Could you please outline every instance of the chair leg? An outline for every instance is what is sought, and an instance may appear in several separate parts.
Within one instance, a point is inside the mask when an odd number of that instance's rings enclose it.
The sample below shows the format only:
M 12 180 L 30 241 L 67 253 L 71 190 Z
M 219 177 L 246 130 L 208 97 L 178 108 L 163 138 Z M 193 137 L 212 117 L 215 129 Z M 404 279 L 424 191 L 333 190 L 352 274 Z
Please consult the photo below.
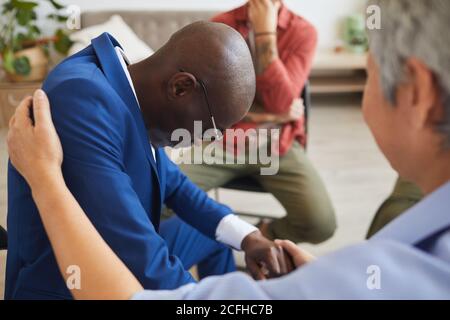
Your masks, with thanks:
M 235 214 L 239 216 L 248 218 L 253 219 L 256 221 L 251 224 L 258 225 L 262 222 L 273 221 L 274 218 L 265 216 L 266 215 L 262 216 L 258 214 L 252 213 L 242 212 L 238 211 L 234 211 Z M 214 197 L 213 195 L 215 201 L 220 202 L 219 188 L 215 188 L 213 191 L 214 195 Z
M 7 248 L 7 234 L 6 230 L 2 227 L 0 225 L 0 250 L 6 250 Z
M 219 188 L 215 188 L 214 191 L 214 197 L 217 202 L 220 202 L 219 192 Z

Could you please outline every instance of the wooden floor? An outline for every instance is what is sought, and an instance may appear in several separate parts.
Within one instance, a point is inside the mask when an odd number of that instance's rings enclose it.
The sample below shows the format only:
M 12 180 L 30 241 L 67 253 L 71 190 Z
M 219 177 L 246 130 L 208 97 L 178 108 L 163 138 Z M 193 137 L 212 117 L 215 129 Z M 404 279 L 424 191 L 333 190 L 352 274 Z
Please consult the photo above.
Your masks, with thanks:
M 332 97 L 322 98 L 314 97 L 313 102 L 313 108 L 311 118 L 311 128 L 308 154 L 318 169 L 325 182 L 330 193 L 337 212 L 338 224 L 338 229 L 333 238 L 322 244 L 314 246 L 306 245 L 301 245 L 318 256 L 359 241 L 363 239 L 374 213 L 382 201 L 391 191 L 396 175 L 379 151 L 363 121 L 360 109 L 360 97 Z M 251 194 L 229 191 L 220 191 L 221 200 L 235 208 L 248 211 L 263 212 L 283 212 L 283 210 L 273 197 L 259 194 Z M 6 222 L 6 174 L 7 156 L 5 146 L 6 129 L 2 129 L 0 133 L 0 224 L 4 226 Z M 0 300 L 3 296 L 3 283 L 6 253 L 0 251 Z

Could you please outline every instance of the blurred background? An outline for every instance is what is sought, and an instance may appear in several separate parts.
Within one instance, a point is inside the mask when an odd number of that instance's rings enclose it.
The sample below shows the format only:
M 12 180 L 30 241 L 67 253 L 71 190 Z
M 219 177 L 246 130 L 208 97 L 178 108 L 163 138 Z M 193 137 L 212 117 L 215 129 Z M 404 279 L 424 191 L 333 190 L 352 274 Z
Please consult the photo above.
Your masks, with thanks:
M 309 122 L 308 156 L 325 182 L 337 214 L 338 230 L 331 239 L 319 245 L 303 245 L 313 253 L 320 255 L 364 239 L 371 220 L 377 209 L 391 191 L 396 175 L 379 151 L 362 119 L 361 102 L 366 76 L 365 70 L 367 43 L 360 31 L 364 28 L 365 0 L 285 0 L 287 7 L 311 22 L 318 29 L 319 43 L 310 77 L 311 107 Z M 95 0 L 61 0 L 56 3 L 49 1 L 37 1 L 31 17 L 14 18 L 13 24 L 27 23 L 37 27 L 28 49 L 44 48 L 45 56 L 40 50 L 23 53 L 23 49 L 5 44 L 1 47 L 2 59 L 0 71 L 0 225 L 6 227 L 7 195 L 6 189 L 7 153 L 5 143 L 7 123 L 17 104 L 23 97 L 39 87 L 48 71 L 61 59 L 75 51 L 76 46 L 85 47 L 83 40 L 94 33 L 80 34 L 84 28 L 101 25 L 106 28 L 118 27 L 116 23 L 127 23 L 134 37 L 121 34 L 137 58 L 155 50 L 178 28 L 199 18 L 207 19 L 215 13 L 232 9 L 245 3 L 241 0 L 223 0 L 219 1 L 199 0 Z M 284 216 L 284 210 L 274 197 L 266 193 L 250 193 L 226 189 L 218 191 L 221 200 L 237 211 L 253 212 L 257 214 L 279 217 Z M 6 251 L 0 251 L 0 298 L 3 294 L 3 285 Z M 1 16 L 2 37 L 7 27 L 6 15 Z M 81 15 L 79 22 L 69 16 L 78 10 Z M 67 26 L 78 24 L 81 30 L 69 30 Z M 114 14 L 120 15 L 120 22 L 110 17 Z M 216 191 L 210 194 L 216 197 Z

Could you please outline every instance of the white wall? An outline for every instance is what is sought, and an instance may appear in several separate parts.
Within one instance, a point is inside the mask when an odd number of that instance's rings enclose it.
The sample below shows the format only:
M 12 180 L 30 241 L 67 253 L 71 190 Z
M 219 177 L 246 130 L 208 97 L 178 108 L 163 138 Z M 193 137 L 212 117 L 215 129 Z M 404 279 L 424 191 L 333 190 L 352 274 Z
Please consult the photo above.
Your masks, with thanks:
M 336 45 L 336 39 L 339 37 L 341 21 L 348 15 L 357 12 L 363 12 L 366 0 L 285 0 L 285 2 L 292 10 L 308 19 L 315 25 L 319 32 L 319 47 L 332 47 Z M 113 9 L 132 10 L 203 10 L 228 10 L 247 2 L 244 0 L 221 0 L 217 1 L 209 0 L 59 0 L 63 3 L 78 5 L 83 10 L 109 10 Z

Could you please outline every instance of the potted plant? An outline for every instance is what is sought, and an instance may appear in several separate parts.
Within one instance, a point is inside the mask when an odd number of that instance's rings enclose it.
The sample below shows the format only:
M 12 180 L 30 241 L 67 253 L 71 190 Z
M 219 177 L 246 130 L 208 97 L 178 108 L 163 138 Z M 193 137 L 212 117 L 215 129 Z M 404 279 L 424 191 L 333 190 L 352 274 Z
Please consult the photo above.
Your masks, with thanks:
M 54 0 L 46 0 L 51 6 L 53 12 L 47 15 L 47 19 L 55 23 L 57 27 L 53 36 L 44 37 L 40 29 L 37 25 L 37 15 L 36 10 L 40 3 L 45 1 L 31 1 L 7 0 L 1 7 L 2 14 L 0 20 L 0 55 L 2 59 L 7 78 L 11 81 L 38 81 L 44 79 L 48 70 L 49 58 L 49 49 L 51 45 L 59 53 L 66 55 L 72 43 L 66 30 L 58 25 L 65 23 L 69 17 L 64 14 L 65 7 Z
M 346 22 L 345 35 L 345 40 L 347 45 L 347 49 L 352 52 L 361 54 L 366 52 L 368 49 L 368 41 L 366 32 L 365 27 L 365 19 L 363 15 L 354 15 L 347 18 Z

